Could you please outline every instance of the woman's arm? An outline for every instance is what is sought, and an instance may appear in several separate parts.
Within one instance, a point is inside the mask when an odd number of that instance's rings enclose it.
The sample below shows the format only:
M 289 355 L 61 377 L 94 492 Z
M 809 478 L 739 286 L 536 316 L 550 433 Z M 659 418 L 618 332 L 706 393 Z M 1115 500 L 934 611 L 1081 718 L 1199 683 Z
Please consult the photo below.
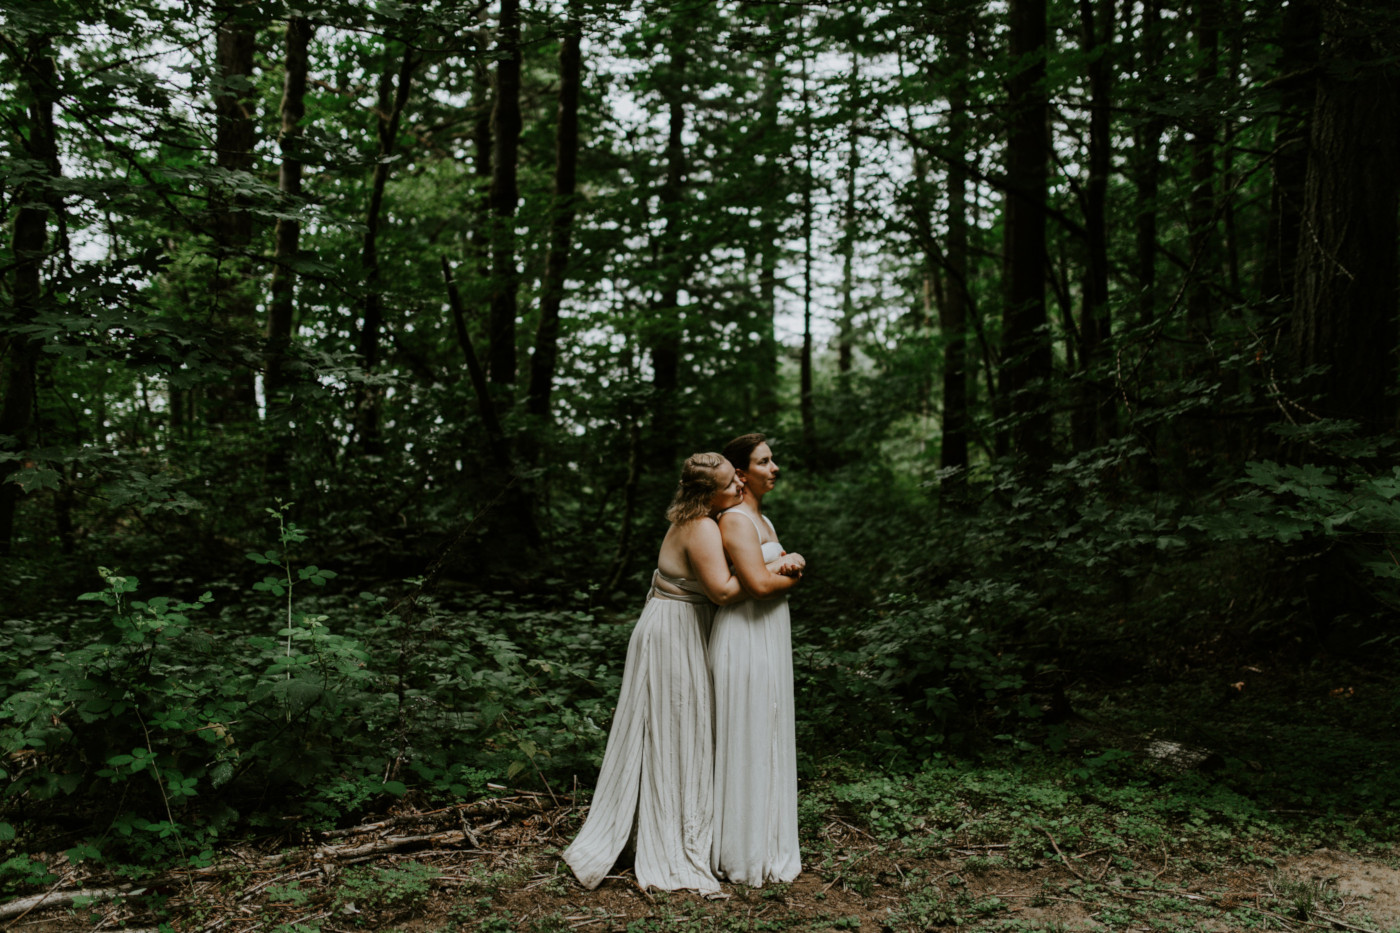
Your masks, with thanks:
M 732 513 L 721 514 L 719 527 L 725 551 L 734 569 L 734 573 L 745 591 L 756 598 L 766 598 L 783 593 L 795 586 L 800 578 L 800 570 L 793 576 L 780 575 L 770 570 L 763 561 L 762 549 L 757 532 L 751 520 L 745 515 Z
M 696 520 L 687 543 L 687 555 L 694 573 L 709 599 L 717 605 L 727 605 L 746 599 L 747 595 L 736 576 L 731 573 L 725 557 L 724 547 L 718 525 L 707 517 Z

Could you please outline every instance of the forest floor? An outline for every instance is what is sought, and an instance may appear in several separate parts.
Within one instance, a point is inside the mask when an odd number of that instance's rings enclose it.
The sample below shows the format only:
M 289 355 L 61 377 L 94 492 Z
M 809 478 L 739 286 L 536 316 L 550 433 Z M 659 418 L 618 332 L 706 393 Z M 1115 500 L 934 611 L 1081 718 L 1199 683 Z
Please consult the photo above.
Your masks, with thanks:
M 0 905 L 0 928 L 25 933 L 113 930 L 189 933 L 447 933 L 479 931 L 674 933 L 843 930 L 891 933 L 953 927 L 982 931 L 1400 931 L 1399 731 L 1392 674 L 1331 664 L 1285 678 L 1254 664 L 1069 694 L 1074 712 L 1066 722 L 1028 737 L 994 736 L 973 753 L 887 770 L 860 759 L 805 760 L 799 805 L 804 871 L 794 882 L 756 888 L 726 884 L 719 898 L 641 890 L 624 864 L 593 892 L 580 888 L 558 857 L 586 816 L 586 795 L 493 788 L 479 800 L 434 801 L 412 792 L 337 829 L 311 829 L 288 817 L 288 830 L 225 849 L 213 865 L 186 871 L 107 873 L 38 852 L 57 880 L 28 911 L 37 893 Z
M 753 888 L 726 884 L 721 897 L 641 891 L 625 869 L 591 892 L 581 888 L 561 865 L 557 853 L 579 822 L 579 811 L 538 796 L 521 796 L 423 813 L 406 808 L 323 845 L 268 852 L 244 849 L 213 870 L 182 878 L 174 875 L 130 887 L 125 896 L 80 903 L 58 899 L 10 922 L 14 931 L 147 930 L 307 933 L 314 931 L 571 931 L 646 933 L 837 930 L 896 931 L 958 926 L 970 930 L 1029 931 L 1036 930 L 1201 931 L 1326 929 L 1381 932 L 1400 929 L 1400 871 L 1395 852 L 1362 854 L 1325 848 L 1282 857 L 1246 846 L 1236 859 L 1221 859 L 1216 852 L 1166 846 L 1158 858 L 1132 859 L 1106 851 L 1069 849 L 1045 831 L 1044 857 L 1017 858 L 1015 841 L 940 845 L 936 852 L 923 851 L 917 840 L 886 843 L 836 817 L 804 839 L 805 871 L 792 883 Z M 79 879 L 69 876 L 58 887 L 70 887 Z

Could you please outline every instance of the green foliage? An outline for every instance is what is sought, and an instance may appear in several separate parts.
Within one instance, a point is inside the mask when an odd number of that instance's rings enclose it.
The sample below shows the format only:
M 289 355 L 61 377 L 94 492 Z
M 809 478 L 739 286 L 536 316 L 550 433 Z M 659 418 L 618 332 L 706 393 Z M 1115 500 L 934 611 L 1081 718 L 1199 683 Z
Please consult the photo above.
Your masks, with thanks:
M 370 918 L 383 913 L 401 914 L 418 910 L 426 901 L 432 888 L 432 882 L 439 874 L 437 868 L 411 861 L 391 866 L 349 869 L 341 876 L 334 906 L 338 912 L 352 914 L 358 925 L 373 922 Z

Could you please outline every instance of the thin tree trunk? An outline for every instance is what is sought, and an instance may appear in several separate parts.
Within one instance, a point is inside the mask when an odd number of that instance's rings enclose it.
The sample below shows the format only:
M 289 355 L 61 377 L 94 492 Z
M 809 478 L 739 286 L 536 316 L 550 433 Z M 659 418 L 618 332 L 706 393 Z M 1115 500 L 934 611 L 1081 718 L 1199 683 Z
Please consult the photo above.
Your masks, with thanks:
M 248 173 L 253 165 L 256 96 L 251 88 L 256 48 L 256 30 L 245 18 L 248 12 L 242 3 L 217 6 L 216 15 L 222 18 L 216 33 L 216 66 L 221 88 L 213 97 L 216 125 L 215 153 L 218 169 L 230 173 Z M 255 329 L 256 302 L 249 254 L 253 235 L 253 220 L 245 198 L 216 192 L 212 198 L 218 265 L 211 286 L 221 322 L 239 340 L 250 336 Z M 234 362 L 226 383 L 209 387 L 207 418 L 213 424 L 245 422 L 257 419 L 254 370 Z
M 1045 0 L 1009 0 L 1010 50 L 1014 71 L 1009 81 L 1010 103 L 1007 156 L 1008 191 L 1005 203 L 1005 232 L 1007 300 L 1003 316 L 999 395 L 1011 419 L 1009 438 L 1010 447 L 1036 461 L 1048 460 L 1052 452 L 1050 415 L 1047 408 L 1051 361 L 1045 298 L 1047 255 L 1045 224 L 1049 151 L 1048 98 L 1044 84 L 1047 25 Z
M 34 34 L 16 61 L 26 98 L 25 131 L 22 142 L 27 157 L 46 166 L 47 176 L 31 188 L 28 184 L 16 192 L 16 201 L 21 205 L 16 214 L 12 243 L 14 263 L 12 270 L 13 323 L 22 324 L 32 321 L 42 305 L 42 266 L 46 254 L 48 216 L 59 206 L 48 184 L 61 173 L 57 156 L 54 108 L 58 95 L 55 63 L 48 35 Z M 40 346 L 33 337 L 13 330 L 0 341 L 0 371 L 3 375 L 4 397 L 0 409 L 0 449 L 23 450 L 28 442 L 36 389 L 36 365 Z M 15 520 L 21 489 L 15 482 L 3 482 L 9 465 L 0 466 L 0 555 L 9 555 L 13 543 Z
M 395 149 L 401 115 L 408 99 L 412 75 L 419 61 L 411 45 L 407 44 L 398 65 L 396 82 L 394 69 L 387 66 L 381 77 L 378 92 L 377 125 L 378 155 L 372 179 L 361 258 L 364 277 L 363 317 L 358 349 L 366 371 L 373 371 L 379 364 L 383 323 L 383 298 L 380 288 L 378 236 L 381 223 L 384 194 L 391 168 L 391 157 Z M 379 450 L 379 414 L 380 392 L 366 389 L 360 397 L 357 435 L 365 450 L 372 453 Z
M 849 373 L 852 367 L 854 323 L 856 312 L 854 296 L 854 264 L 857 240 L 860 232 L 857 211 L 857 196 L 860 159 L 859 58 L 853 54 L 850 79 L 850 100 L 848 104 L 852 114 L 849 126 L 848 150 L 845 177 L 845 200 L 843 211 L 841 314 L 837 338 L 838 372 Z
M 674 26 L 672 58 L 663 94 L 668 106 L 668 134 L 666 152 L 667 175 L 657 196 L 664 224 L 657 255 L 661 264 L 660 275 L 664 284 L 653 309 L 657 319 L 650 349 L 656 400 L 651 444 L 657 465 L 669 468 L 675 455 L 677 395 L 681 349 L 681 323 L 677 314 L 684 273 L 680 240 L 686 169 L 686 157 L 683 138 L 685 121 L 684 106 L 685 78 L 689 60 L 686 31 Z
M 520 477 L 511 453 L 509 442 L 498 418 L 488 379 L 480 364 L 468 331 L 461 297 L 453 279 L 449 263 L 444 256 L 440 261 L 456 332 L 478 403 L 478 412 L 488 435 L 488 443 L 496 475 L 505 477 L 507 485 L 503 493 L 505 506 L 513 521 L 513 530 L 522 533 L 530 547 L 538 547 L 542 540 L 534 518 L 533 504 L 516 483 Z
M 1261 273 L 1261 298 L 1280 302 L 1285 315 L 1291 311 L 1295 262 L 1297 256 L 1308 161 L 1308 142 L 1312 108 L 1316 98 L 1317 65 L 1320 46 L 1320 20 L 1315 0 L 1295 0 L 1285 8 L 1279 40 L 1280 59 L 1287 71 L 1275 83 L 1279 96 L 1277 126 L 1275 131 L 1269 221 Z
M 1147 324 L 1156 318 L 1156 267 L 1161 138 L 1165 130 L 1165 120 L 1154 110 L 1134 130 L 1134 141 L 1136 186 L 1135 193 L 1135 246 L 1140 320 Z M 1159 39 L 1161 24 L 1159 0 L 1145 0 L 1141 27 L 1142 45 L 1139 69 L 1149 83 L 1156 79 L 1160 56 Z M 1149 102 L 1149 110 L 1153 110 L 1156 99 L 1155 94 Z
M 811 105 L 805 56 L 802 65 L 802 98 L 805 158 L 802 194 L 803 226 L 803 337 L 800 358 L 799 408 L 805 452 L 809 458 L 816 458 L 817 452 L 813 383 L 812 336 L 813 264 L 813 171 L 814 147 L 812 133 Z
M 1186 304 L 1188 332 L 1197 340 L 1205 341 L 1214 329 L 1211 317 L 1212 301 L 1209 285 L 1214 258 L 1215 156 L 1216 120 L 1207 107 L 1202 103 L 1200 113 L 1194 118 L 1191 133 L 1190 191 L 1187 208 L 1194 278 L 1187 291 Z M 1200 91 L 1205 94 L 1217 77 L 1219 49 L 1219 28 L 1216 15 L 1217 0 L 1195 0 L 1194 7 L 1198 62 L 1195 78 Z
M 1105 380 L 1103 350 L 1111 334 L 1108 292 L 1107 192 L 1111 161 L 1111 106 L 1112 62 L 1109 56 L 1115 20 L 1115 0 L 1100 0 L 1100 8 L 1095 11 L 1095 0 L 1079 0 L 1083 44 L 1089 61 L 1090 127 L 1087 182 L 1084 197 L 1087 261 L 1082 291 L 1083 306 L 1080 327 L 1082 356 L 1081 369 L 1085 375 L 1085 406 L 1075 411 L 1075 449 L 1084 450 L 1105 442 L 1116 430 L 1116 404 Z
M 298 257 L 301 227 L 300 221 L 293 217 L 280 217 L 275 228 L 274 262 L 267 326 L 267 361 L 263 379 L 269 423 L 274 426 L 274 436 L 267 455 L 267 472 L 273 486 L 285 490 L 288 461 L 286 438 L 280 428 L 289 411 L 291 385 L 286 368 L 295 326 L 295 274 L 292 265 Z M 301 199 L 303 164 L 297 149 L 302 131 L 309 66 L 309 44 L 315 28 L 304 16 L 288 19 L 286 31 L 283 96 L 280 109 L 281 125 L 278 142 L 282 160 L 279 172 L 279 190 L 285 202 L 293 207 Z
M 493 219 L 492 232 L 492 280 L 488 356 L 490 380 L 495 386 L 512 386 L 516 380 L 516 328 L 518 273 L 515 254 L 515 218 L 519 197 L 517 178 L 519 140 L 522 127 L 520 104 L 521 70 L 521 30 L 519 0 L 501 0 L 497 41 L 496 94 L 491 124 L 493 140 L 491 203 Z M 503 389 L 497 404 L 508 405 Z
M 754 404 L 747 406 L 759 425 L 770 424 L 778 409 L 778 343 L 776 335 L 778 261 L 782 248 L 779 242 L 780 216 L 785 203 L 784 192 L 785 174 L 775 152 L 775 143 L 779 135 L 779 104 L 782 94 L 782 77 L 774 51 L 769 50 L 763 60 L 763 83 L 760 100 L 757 139 L 767 143 L 758 177 L 760 184 L 755 198 L 760 199 L 758 236 L 760 249 L 759 302 L 756 332 L 760 335 L 754 347 L 756 364 L 752 388 Z
M 949 195 L 947 247 L 948 277 L 947 300 L 940 305 L 940 326 L 943 342 L 942 424 L 939 465 L 943 469 L 965 469 L 968 464 L 968 376 L 966 335 L 969 304 L 968 279 L 968 174 L 966 164 L 970 129 L 967 67 L 970 57 L 970 28 L 954 39 L 952 47 L 956 77 L 950 90 L 948 132 L 951 159 L 948 168 L 948 189 Z
M 527 409 L 531 415 L 546 420 L 550 418 L 550 400 L 557 362 L 561 309 L 575 213 L 576 172 L 579 141 L 579 97 L 581 70 L 579 0 L 572 0 L 571 15 L 560 50 L 560 77 L 553 214 L 550 227 L 550 247 L 546 260 L 540 318 L 531 362 Z

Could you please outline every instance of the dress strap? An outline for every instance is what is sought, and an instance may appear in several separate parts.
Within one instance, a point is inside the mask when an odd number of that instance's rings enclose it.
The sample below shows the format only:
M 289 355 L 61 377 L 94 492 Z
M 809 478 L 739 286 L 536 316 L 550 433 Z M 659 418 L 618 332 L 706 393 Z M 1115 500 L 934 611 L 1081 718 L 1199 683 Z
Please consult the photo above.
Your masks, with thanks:
M 739 512 L 749 518 L 754 526 L 760 542 L 762 543 L 764 534 L 763 527 L 759 523 L 757 518 L 740 506 L 735 506 L 723 511 L 721 515 L 731 512 Z M 761 516 L 771 532 L 775 540 L 776 538 L 776 530 L 771 521 L 766 516 Z

